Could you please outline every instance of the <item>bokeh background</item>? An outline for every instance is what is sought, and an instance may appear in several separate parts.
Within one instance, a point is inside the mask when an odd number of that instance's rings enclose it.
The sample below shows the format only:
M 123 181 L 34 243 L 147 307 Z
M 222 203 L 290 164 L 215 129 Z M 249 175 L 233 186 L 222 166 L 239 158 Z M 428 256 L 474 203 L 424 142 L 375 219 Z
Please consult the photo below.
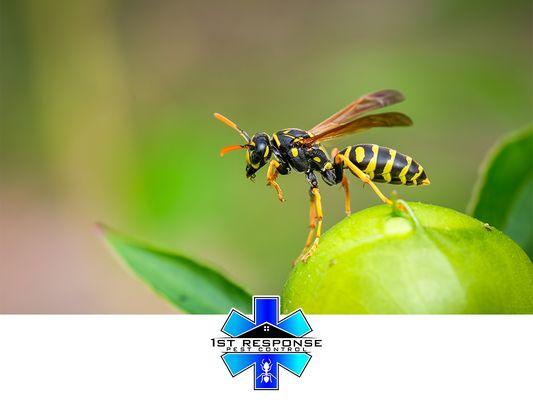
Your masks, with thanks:
M 397 189 L 402 198 L 437 204 L 464 211 L 484 155 L 498 137 L 531 121 L 533 105 L 532 5 L 530 1 L 397 0 L 355 1 L 131 1 L 2 0 L 0 16 L 1 41 L 0 120 L 0 312 L 41 313 L 134 313 L 174 311 L 118 265 L 95 233 L 94 222 L 99 220 L 140 239 L 215 263 L 254 293 L 278 293 L 307 235 L 308 196 L 305 178 L 297 174 L 279 178 L 288 200 L 281 205 L 261 173 L 254 184 L 244 178 L 244 154 L 232 153 L 221 159 L 217 153 L 222 146 L 240 142 L 237 135 L 211 117 L 215 111 L 228 115 L 250 132 L 294 127 L 309 128 L 363 93 L 392 87 L 406 93 L 407 101 L 393 108 L 410 114 L 416 124 L 410 129 L 375 130 L 338 141 L 336 145 L 374 142 L 410 154 L 426 168 L 433 183 L 429 187 Z M 326 229 L 343 217 L 343 193 L 322 183 Z M 372 192 L 353 181 L 353 211 L 379 203 Z

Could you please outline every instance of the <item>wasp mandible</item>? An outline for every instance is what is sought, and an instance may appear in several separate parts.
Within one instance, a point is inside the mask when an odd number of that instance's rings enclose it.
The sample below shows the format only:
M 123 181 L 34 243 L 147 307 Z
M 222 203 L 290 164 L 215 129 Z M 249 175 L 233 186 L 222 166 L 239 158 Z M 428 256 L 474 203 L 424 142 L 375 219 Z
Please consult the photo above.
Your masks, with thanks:
M 264 132 L 259 132 L 251 137 L 233 122 L 221 114 L 215 113 L 215 117 L 238 132 L 245 141 L 245 145 L 233 145 L 225 147 L 220 152 L 221 156 L 233 150 L 244 149 L 246 162 L 246 177 L 253 179 L 258 170 L 268 163 L 267 184 L 275 189 L 280 201 L 284 201 L 282 189 L 276 181 L 279 175 L 287 175 L 292 169 L 305 174 L 310 186 L 310 230 L 303 250 L 295 261 L 301 260 L 305 261 L 313 254 L 320 240 L 323 217 L 321 198 L 315 171 L 321 175 L 326 184 L 331 185 L 341 184 L 345 193 L 345 213 L 350 216 L 350 200 L 349 183 L 344 170 L 348 169 L 364 183 L 369 185 L 381 200 L 388 205 L 393 202 L 381 192 L 374 182 L 413 186 L 430 184 L 430 182 L 423 167 L 411 157 L 385 147 L 373 144 L 358 144 L 339 150 L 333 149 L 329 158 L 321 142 L 377 127 L 412 126 L 412 121 L 407 115 L 397 112 L 387 112 L 362 116 L 362 114 L 404 101 L 404 96 L 396 90 L 381 90 L 361 97 L 309 130 L 291 128 L 278 131 L 271 137 Z

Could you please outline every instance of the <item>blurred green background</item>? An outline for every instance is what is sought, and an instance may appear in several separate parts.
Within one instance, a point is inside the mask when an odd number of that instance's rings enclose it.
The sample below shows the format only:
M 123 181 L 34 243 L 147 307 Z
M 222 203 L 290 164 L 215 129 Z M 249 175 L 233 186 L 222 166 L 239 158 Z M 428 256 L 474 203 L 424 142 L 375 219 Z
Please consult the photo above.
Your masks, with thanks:
M 212 117 L 213 111 L 224 113 L 250 132 L 265 130 L 270 133 L 285 127 L 309 128 L 363 93 L 385 88 L 399 89 L 408 100 L 393 108 L 409 114 L 416 123 L 410 128 L 372 131 L 337 141 L 336 146 L 358 143 L 378 143 L 411 155 L 426 168 L 433 185 L 421 188 L 398 188 L 401 197 L 464 210 L 484 155 L 498 137 L 531 121 L 533 104 L 532 6 L 530 1 L 416 1 L 230 1 L 1 1 L 0 17 L 1 40 L 0 119 L 0 312 L 174 312 L 170 307 L 118 267 L 93 230 L 93 221 L 103 221 L 131 235 L 217 264 L 256 294 L 279 293 L 307 234 L 308 197 L 305 177 L 297 174 L 279 178 L 287 201 L 280 205 L 272 188 L 265 187 L 263 170 L 254 184 L 244 178 L 244 154 L 232 153 L 222 159 L 217 155 L 221 146 L 240 142 L 237 135 Z M 322 184 L 326 229 L 343 217 L 343 195 L 339 189 Z M 352 180 L 352 210 L 356 211 L 379 202 L 370 189 Z M 384 186 L 386 194 L 395 187 Z

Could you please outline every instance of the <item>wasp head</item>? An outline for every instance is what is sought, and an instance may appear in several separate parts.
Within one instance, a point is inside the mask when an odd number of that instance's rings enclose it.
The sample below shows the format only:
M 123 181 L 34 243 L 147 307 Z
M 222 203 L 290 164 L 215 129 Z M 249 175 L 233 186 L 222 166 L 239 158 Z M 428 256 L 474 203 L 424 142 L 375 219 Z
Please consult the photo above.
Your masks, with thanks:
M 220 153 L 221 156 L 233 150 L 246 149 L 245 157 L 247 165 L 246 166 L 246 177 L 252 179 L 255 177 L 255 173 L 262 167 L 265 165 L 271 156 L 270 140 L 267 134 L 263 132 L 256 133 L 252 138 L 232 121 L 220 114 L 216 113 L 213 115 L 220 121 L 229 126 L 238 132 L 240 136 L 247 142 L 243 145 L 231 145 L 223 148 Z
M 246 177 L 252 179 L 255 177 L 255 173 L 267 163 L 271 155 L 270 142 L 268 135 L 263 132 L 261 132 L 254 135 L 250 141 L 246 146 L 247 147 L 245 157 L 247 165 L 246 166 Z

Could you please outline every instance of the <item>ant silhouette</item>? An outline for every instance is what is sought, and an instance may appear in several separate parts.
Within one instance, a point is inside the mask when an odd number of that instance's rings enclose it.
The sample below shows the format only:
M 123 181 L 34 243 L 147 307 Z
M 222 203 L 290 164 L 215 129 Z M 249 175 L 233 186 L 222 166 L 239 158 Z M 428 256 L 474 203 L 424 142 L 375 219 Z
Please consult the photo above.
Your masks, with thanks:
M 261 364 L 261 370 L 263 371 L 256 379 L 262 378 L 261 379 L 261 383 L 267 383 L 272 382 L 274 381 L 272 380 L 277 378 L 270 372 L 272 368 L 272 363 L 270 359 L 269 358 L 266 362 L 263 358 Z

